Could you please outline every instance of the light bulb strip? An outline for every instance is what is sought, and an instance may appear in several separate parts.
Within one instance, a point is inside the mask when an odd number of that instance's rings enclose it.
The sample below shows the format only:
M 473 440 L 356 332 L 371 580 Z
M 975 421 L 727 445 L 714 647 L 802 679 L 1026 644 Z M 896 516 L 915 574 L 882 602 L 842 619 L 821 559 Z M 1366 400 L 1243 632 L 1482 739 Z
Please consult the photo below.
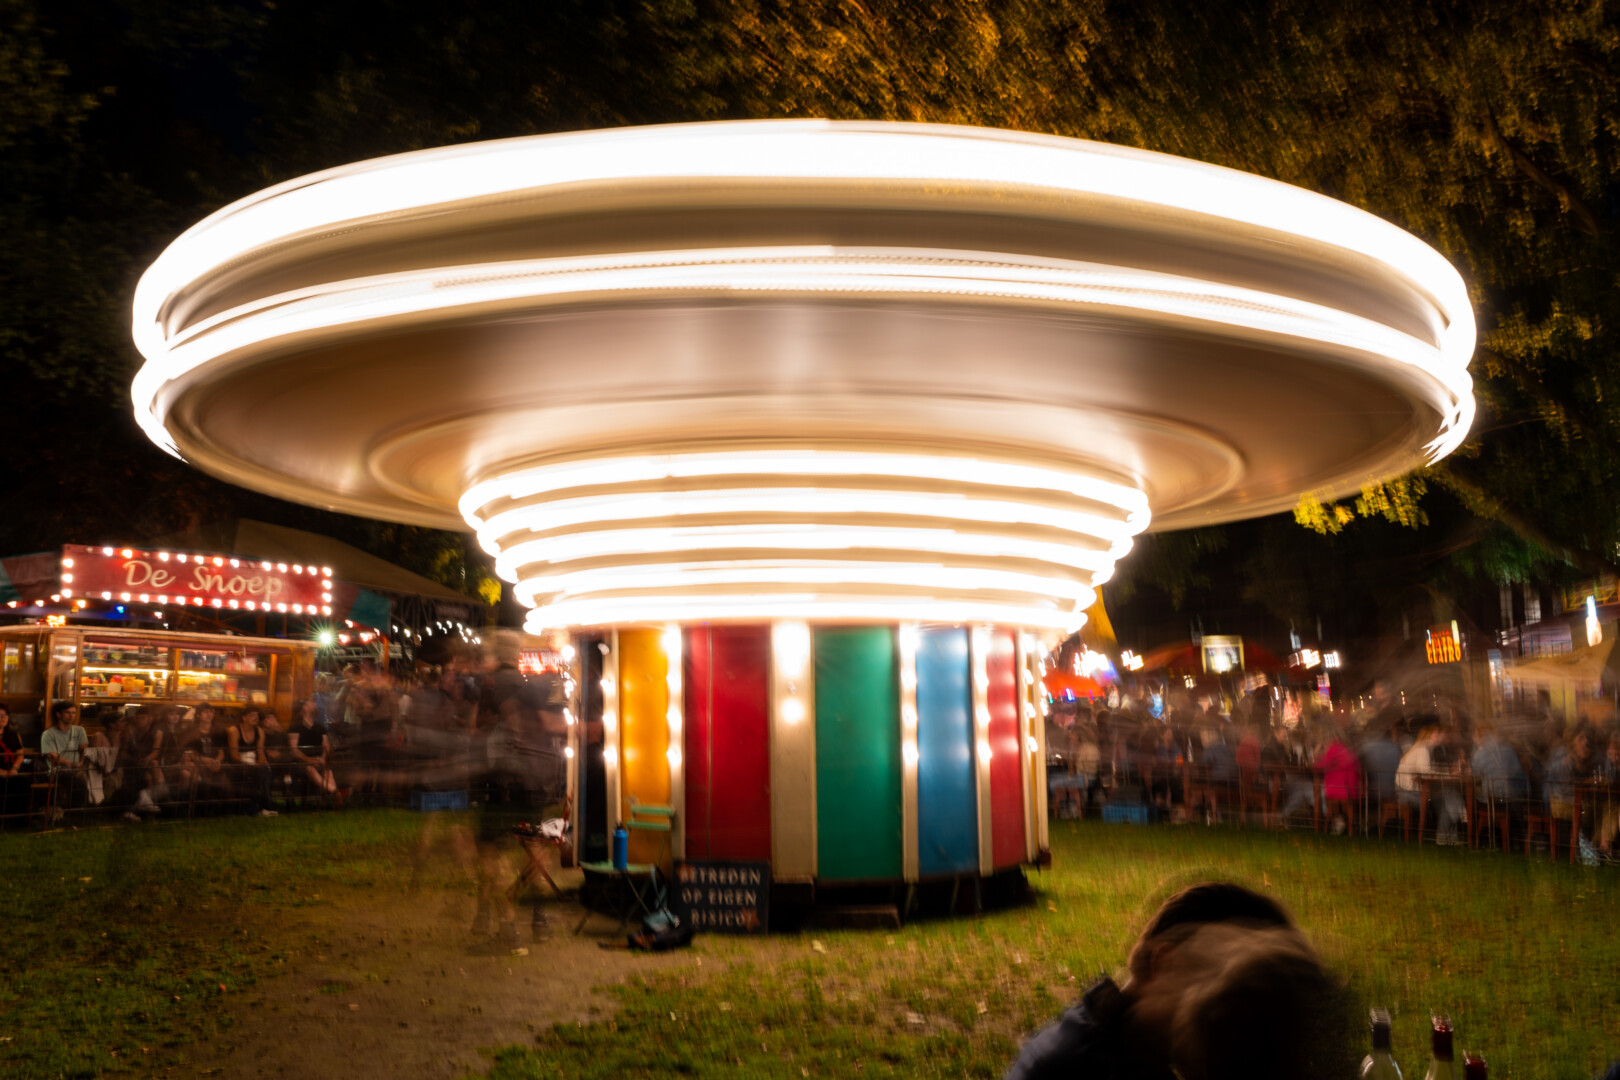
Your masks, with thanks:
M 682 628 L 676 623 L 667 624 L 660 640 L 666 664 L 666 685 L 668 696 L 666 715 L 668 746 L 666 757 L 669 772 L 670 804 L 676 811 L 671 826 L 671 855 L 676 861 L 685 859 L 686 771 L 684 767 L 684 696 L 683 692 L 684 644 Z
M 614 486 L 700 478 L 762 475 L 805 478 L 894 477 L 981 486 L 1034 489 L 1090 500 L 1134 514 L 1147 512 L 1147 497 L 1136 487 L 1077 470 L 993 460 L 962 455 L 902 453 L 860 449 L 801 449 L 753 448 L 745 450 L 676 452 L 569 460 L 507 472 L 472 485 L 459 501 L 460 511 L 471 520 L 490 517 L 489 505 L 501 500 L 523 500 L 577 488 Z
M 618 660 L 619 652 L 618 631 L 614 630 L 605 638 L 608 649 L 602 660 L 601 686 L 603 691 L 604 765 L 607 827 L 610 834 L 622 821 L 622 780 L 618 762 L 622 741 L 622 725 L 618 716 L 619 700 Z
M 993 627 L 986 625 L 973 625 L 969 634 L 970 660 L 970 697 L 974 722 L 975 757 L 974 770 L 977 800 L 978 847 L 980 873 L 987 876 L 994 872 L 993 808 L 990 767 L 993 756 L 993 748 L 989 738 L 988 663 Z
M 717 594 L 686 596 L 639 596 L 557 603 L 530 611 L 524 626 L 531 634 L 573 627 L 655 624 L 670 621 L 754 622 L 777 619 L 887 623 L 905 621 L 954 623 L 969 619 L 1073 633 L 1087 621 L 1083 611 L 1060 610 L 1056 605 L 1041 606 L 983 602 L 969 597 L 869 597 L 823 596 L 808 594 L 758 596 Z
M 650 563 L 634 566 L 619 566 L 524 578 L 513 589 L 521 603 L 533 606 L 542 597 L 551 602 L 633 590 L 645 593 L 694 591 L 747 586 L 793 590 L 806 586 L 863 586 L 924 589 L 940 592 L 998 592 L 1048 596 L 1087 607 L 1095 599 L 1095 590 L 1085 581 L 1054 574 L 1039 574 L 921 562 L 844 562 L 831 565 L 804 565 L 775 560 L 751 560 L 726 563 Z
M 897 628 L 896 641 L 900 695 L 902 773 L 902 876 L 906 882 L 916 882 L 920 876 L 920 847 L 918 788 L 918 768 L 921 754 L 918 740 L 917 671 L 917 658 L 920 630 L 915 622 L 901 622 Z
M 878 518 L 913 518 L 940 522 L 963 521 L 1006 526 L 1040 527 L 1111 542 L 1127 540 L 1148 524 L 1145 513 L 1137 523 L 1009 498 L 993 498 L 951 493 L 909 490 L 897 486 L 896 490 L 776 489 L 626 493 L 565 500 L 505 510 L 486 520 L 470 519 L 482 544 L 500 546 L 503 539 L 524 530 L 538 531 L 609 522 L 661 519 L 676 523 L 683 517 L 735 515 L 740 525 L 761 515 L 791 515 L 795 520 L 814 521 L 818 516 L 866 514 Z
M 968 533 L 946 528 L 926 529 L 801 524 L 774 530 L 753 525 L 698 527 L 648 527 L 581 532 L 521 542 L 502 548 L 495 564 L 498 576 L 515 583 L 527 567 L 562 567 L 576 561 L 642 555 L 651 548 L 670 553 L 751 551 L 768 550 L 785 554 L 900 551 L 939 556 L 1002 557 L 1097 572 L 1112 568 L 1117 558 L 1108 550 L 993 533 Z
M 771 625 L 770 729 L 772 860 L 772 876 L 776 881 L 812 882 L 817 874 L 816 741 L 813 635 L 807 622 L 797 619 L 778 619 Z

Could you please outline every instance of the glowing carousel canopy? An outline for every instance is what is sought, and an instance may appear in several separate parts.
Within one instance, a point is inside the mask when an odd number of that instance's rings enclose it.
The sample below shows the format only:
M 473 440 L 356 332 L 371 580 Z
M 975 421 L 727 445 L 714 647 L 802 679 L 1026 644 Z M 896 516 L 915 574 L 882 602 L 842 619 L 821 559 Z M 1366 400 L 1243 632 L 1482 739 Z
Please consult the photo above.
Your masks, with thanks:
M 134 336 L 147 361 L 133 385 L 135 411 L 152 439 L 201 468 L 236 483 L 334 510 L 447 528 L 473 527 L 532 612 L 531 628 L 700 619 L 951 620 L 1071 629 L 1137 533 L 1278 512 L 1307 490 L 1332 497 L 1444 455 L 1465 436 L 1474 409 L 1467 366 L 1475 330 L 1463 281 L 1441 256 L 1405 232 L 1358 209 L 1287 185 L 1163 155 L 1052 137 L 938 126 L 791 120 L 612 130 L 465 145 L 364 162 L 284 183 L 222 209 L 178 238 L 141 279 L 134 306 Z

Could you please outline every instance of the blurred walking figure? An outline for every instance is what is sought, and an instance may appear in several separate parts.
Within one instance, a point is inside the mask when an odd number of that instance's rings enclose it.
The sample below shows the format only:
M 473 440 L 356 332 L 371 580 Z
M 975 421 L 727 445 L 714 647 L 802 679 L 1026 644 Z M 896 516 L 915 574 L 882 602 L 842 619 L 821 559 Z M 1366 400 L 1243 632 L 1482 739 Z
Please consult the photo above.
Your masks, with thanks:
M 1123 987 L 1104 977 L 1054 1024 L 1030 1038 L 1004 1080 L 1239 1080 L 1287 1080 L 1320 1073 L 1309 1059 L 1318 1047 L 1317 1017 L 1332 991 L 1311 947 L 1282 908 L 1270 899 L 1230 883 L 1205 883 L 1182 890 L 1161 907 L 1133 948 L 1128 961 L 1129 976 Z
M 561 756 L 557 741 L 566 728 L 560 708 L 541 679 L 526 679 L 516 667 L 516 648 L 503 642 L 501 660 L 488 682 L 484 710 L 494 718 L 482 743 L 482 761 L 474 745 L 474 769 L 482 772 L 473 785 L 485 794 L 476 825 L 478 893 L 473 934 L 488 938 L 472 947 L 474 953 L 498 954 L 519 945 L 511 887 L 515 877 L 506 862 L 507 853 L 515 847 L 512 828 L 525 821 L 537 824 L 547 803 L 560 798 Z M 549 930 L 537 908 L 534 921 L 534 934 L 544 937 Z
M 1421 777 L 1457 771 L 1454 764 L 1443 765 L 1435 759 L 1434 751 L 1441 743 L 1444 734 L 1438 726 L 1431 726 L 1424 729 L 1402 758 L 1396 774 L 1397 799 L 1404 805 L 1420 810 L 1423 796 Z M 1460 791 L 1450 785 L 1441 785 L 1436 793 L 1437 805 L 1436 843 L 1454 844 L 1459 842 L 1457 830 L 1465 815 L 1464 801 Z

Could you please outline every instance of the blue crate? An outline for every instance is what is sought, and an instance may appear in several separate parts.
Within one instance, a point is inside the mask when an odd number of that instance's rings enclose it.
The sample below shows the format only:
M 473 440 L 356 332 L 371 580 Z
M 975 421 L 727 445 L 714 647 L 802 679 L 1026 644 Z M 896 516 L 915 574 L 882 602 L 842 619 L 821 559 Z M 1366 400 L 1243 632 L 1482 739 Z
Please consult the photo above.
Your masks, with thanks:
M 1150 809 L 1147 805 L 1135 804 L 1129 805 L 1111 804 L 1103 807 L 1102 812 L 1102 819 L 1104 823 L 1125 824 L 1148 824 L 1150 817 Z
M 415 791 L 410 794 L 410 806 L 413 811 L 423 811 L 466 810 L 470 804 L 467 790 L 453 791 Z

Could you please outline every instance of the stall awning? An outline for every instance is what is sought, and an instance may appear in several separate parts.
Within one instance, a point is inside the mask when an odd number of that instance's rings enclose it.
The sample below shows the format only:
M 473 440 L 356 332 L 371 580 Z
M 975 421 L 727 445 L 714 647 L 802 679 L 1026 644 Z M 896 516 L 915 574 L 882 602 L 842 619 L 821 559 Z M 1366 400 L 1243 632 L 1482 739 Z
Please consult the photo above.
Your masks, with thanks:
M 1534 684 L 1550 685 L 1567 681 L 1586 684 L 1600 683 L 1606 678 L 1620 678 L 1620 655 L 1615 650 L 1616 638 L 1614 627 L 1610 627 L 1606 638 L 1596 645 L 1574 649 L 1567 653 L 1555 654 L 1515 664 L 1504 672 L 1509 678 Z
M 0 604 L 16 601 L 30 606 L 59 590 L 59 552 L 52 551 L 0 558 Z

